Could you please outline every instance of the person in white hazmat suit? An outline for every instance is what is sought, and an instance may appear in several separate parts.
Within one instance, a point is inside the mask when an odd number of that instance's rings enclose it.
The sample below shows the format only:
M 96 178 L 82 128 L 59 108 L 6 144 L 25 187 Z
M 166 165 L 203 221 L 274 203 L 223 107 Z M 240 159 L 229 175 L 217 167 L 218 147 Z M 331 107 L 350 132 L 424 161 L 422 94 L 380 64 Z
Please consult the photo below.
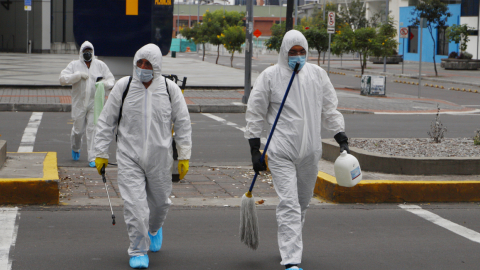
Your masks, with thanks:
M 94 121 L 94 104 L 96 84 L 103 83 L 105 90 L 111 89 L 115 85 L 115 80 L 113 75 L 106 64 L 100 60 L 96 59 L 93 46 L 90 42 L 86 41 L 81 46 L 79 60 L 75 60 L 69 63 L 67 67 L 61 71 L 59 79 L 61 85 L 72 85 L 72 105 L 71 114 L 73 121 L 73 125 L 71 133 L 71 138 L 72 158 L 77 161 L 80 156 L 80 151 L 82 143 L 82 137 L 86 132 L 88 161 L 90 167 L 95 167 L 95 154 L 93 150 L 93 144 L 95 128 Z M 97 81 L 100 77 L 104 79 L 98 82 Z
M 118 128 L 117 139 L 118 185 L 124 202 L 124 215 L 130 241 L 128 251 L 131 268 L 147 268 L 149 263 L 147 251 L 159 252 L 162 242 L 162 227 L 171 203 L 169 198 L 172 188 L 173 151 L 172 146 L 172 123 L 174 124 L 175 140 L 178 153 L 180 179 L 184 177 L 187 172 L 192 147 L 191 136 L 191 124 L 188 109 L 180 88 L 177 84 L 161 76 L 162 60 L 162 54 L 159 47 L 153 44 L 148 44 L 138 50 L 135 55 L 133 63 L 134 69 L 128 91 L 122 105 L 122 97 L 129 83 L 129 77 L 125 77 L 119 80 L 113 89 L 98 120 L 95 141 L 95 149 L 97 153 L 96 164 L 99 174 L 102 167 L 108 164 L 108 149 L 110 144 L 115 137 L 114 130 Z M 117 128 L 121 105 L 122 111 L 120 122 Z
M 348 140 L 344 132 L 344 119 L 341 113 L 337 111 L 338 100 L 335 91 L 325 70 L 314 64 L 306 63 L 308 52 L 308 44 L 303 34 L 295 30 L 289 30 L 284 37 L 280 50 L 277 64 L 266 69 L 260 74 L 255 83 L 248 101 L 246 116 L 247 125 L 244 137 L 249 140 L 254 170 L 258 172 L 266 169 L 265 162 L 260 162 L 260 138 L 266 121 L 270 130 L 274 122 L 296 63 L 300 61 L 300 68 L 293 82 L 268 149 L 268 166 L 272 174 L 274 186 L 280 201 L 276 210 L 276 215 L 278 227 L 278 244 L 282 260 L 281 264 L 287 269 L 297 269 L 301 262 L 303 249 L 302 232 L 306 211 L 312 197 L 318 171 L 318 163 L 322 153 L 321 134 L 321 125 L 334 133 L 343 151 L 348 149 Z

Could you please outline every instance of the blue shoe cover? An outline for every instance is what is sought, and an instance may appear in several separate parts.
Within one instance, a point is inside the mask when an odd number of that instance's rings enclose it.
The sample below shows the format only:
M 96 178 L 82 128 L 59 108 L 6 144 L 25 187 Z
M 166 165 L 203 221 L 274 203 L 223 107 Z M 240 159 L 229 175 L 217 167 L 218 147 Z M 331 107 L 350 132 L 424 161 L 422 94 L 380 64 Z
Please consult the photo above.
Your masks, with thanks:
M 96 166 L 94 161 L 93 161 L 89 163 L 89 166 L 93 168 L 97 167 Z
M 131 268 L 138 269 L 144 269 L 148 268 L 149 260 L 148 255 L 145 255 L 141 256 L 137 256 L 131 257 L 129 263 Z
M 304 270 L 301 268 L 287 268 L 289 269 L 285 269 L 288 270 Z
M 155 236 L 153 236 L 149 233 L 151 232 L 148 232 L 151 242 L 149 249 L 153 252 L 157 252 L 161 249 L 163 237 L 162 230 L 162 228 L 161 227 Z
M 74 152 L 76 151 L 72 150 L 72 157 L 74 161 L 79 160 L 80 155 L 80 151 L 78 152 Z

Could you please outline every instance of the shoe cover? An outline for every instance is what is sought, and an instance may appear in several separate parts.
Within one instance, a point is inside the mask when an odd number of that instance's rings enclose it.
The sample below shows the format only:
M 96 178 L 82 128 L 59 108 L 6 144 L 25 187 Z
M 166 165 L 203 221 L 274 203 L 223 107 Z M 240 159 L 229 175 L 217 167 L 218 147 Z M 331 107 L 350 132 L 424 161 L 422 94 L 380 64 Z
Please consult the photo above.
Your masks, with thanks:
M 161 249 L 163 237 L 162 230 L 162 228 L 161 227 L 155 236 L 152 236 L 149 231 L 148 234 L 150 238 L 151 243 L 149 249 L 153 252 L 157 252 Z
M 76 152 L 72 150 L 72 157 L 74 161 L 79 160 L 80 155 L 80 151 L 78 152 Z
M 97 167 L 96 166 L 94 161 L 90 162 L 89 161 L 89 166 L 93 168 Z
M 131 268 L 138 269 L 144 269 L 148 268 L 149 260 L 148 255 L 145 255 L 141 256 L 137 256 L 131 257 L 129 263 Z
M 290 267 L 292 268 L 288 268 L 285 270 L 304 270 L 302 268 L 294 267 Z

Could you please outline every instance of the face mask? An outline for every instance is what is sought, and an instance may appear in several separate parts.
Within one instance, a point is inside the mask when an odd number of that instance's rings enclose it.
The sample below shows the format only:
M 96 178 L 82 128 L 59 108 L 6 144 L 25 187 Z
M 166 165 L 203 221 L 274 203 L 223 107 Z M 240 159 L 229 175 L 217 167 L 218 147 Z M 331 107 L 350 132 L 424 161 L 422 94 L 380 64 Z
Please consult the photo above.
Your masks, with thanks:
M 83 53 L 83 56 L 84 60 L 88 62 L 91 61 L 92 57 L 92 52 L 88 51 L 87 51 Z
M 137 75 L 141 82 L 148 82 L 152 80 L 153 78 L 153 70 L 142 69 L 138 67 L 137 66 L 135 70 Z
M 305 64 L 306 62 L 306 55 L 303 55 L 299 56 L 288 56 L 288 63 L 290 68 L 291 66 L 292 70 L 294 69 L 297 62 L 299 62 L 300 63 L 298 71 L 299 69 L 300 71 Z

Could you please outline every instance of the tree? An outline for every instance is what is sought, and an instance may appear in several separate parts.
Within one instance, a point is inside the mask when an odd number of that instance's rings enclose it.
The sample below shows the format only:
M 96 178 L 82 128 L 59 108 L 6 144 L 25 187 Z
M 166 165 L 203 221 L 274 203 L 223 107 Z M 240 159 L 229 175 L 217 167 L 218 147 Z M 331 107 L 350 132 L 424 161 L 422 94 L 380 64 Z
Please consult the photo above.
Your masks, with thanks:
M 454 42 L 457 44 L 461 43 L 460 44 L 460 49 L 462 53 L 466 51 L 467 47 L 467 43 L 469 42 L 469 35 L 468 31 L 475 29 L 471 27 L 470 28 L 467 24 L 457 25 L 455 24 L 447 28 L 446 32 L 446 36 L 450 42 Z
M 242 50 L 242 45 L 245 41 L 246 37 L 245 28 L 239 25 L 234 25 L 236 26 L 231 26 L 224 30 L 224 31 L 220 36 L 219 38 L 222 42 L 227 51 L 231 53 L 231 67 L 233 67 L 233 63 L 234 53 L 236 51 L 241 52 Z
M 308 43 L 309 47 L 309 48 L 317 50 L 318 53 L 317 64 L 320 65 L 320 62 L 321 52 L 325 52 L 328 51 L 329 44 L 328 43 L 329 38 L 328 36 L 327 29 L 316 26 L 312 26 L 314 27 L 306 27 L 306 28 L 301 30 L 301 31 L 304 35 Z
M 411 20 L 412 24 L 418 26 L 420 23 L 420 18 L 424 18 L 424 21 L 426 21 L 426 25 L 432 39 L 433 43 L 433 60 L 435 72 L 435 76 L 438 76 L 438 71 L 437 73 L 435 54 L 436 56 L 436 49 L 435 40 L 433 32 L 434 28 L 442 28 L 446 25 L 448 17 L 451 17 L 451 13 L 448 10 L 448 6 L 440 0 L 424 0 L 420 2 L 419 0 L 411 14 L 417 16 Z
M 218 10 L 211 12 L 207 11 L 204 15 L 202 25 L 204 26 L 205 34 L 207 35 L 209 43 L 217 46 L 217 55 L 216 64 L 218 64 L 219 54 L 220 45 L 223 44 L 220 37 L 224 30 L 225 29 L 231 26 L 235 26 L 242 22 L 245 16 L 245 12 L 229 11 L 225 12 L 225 14 L 223 10 Z
M 271 37 L 264 42 L 266 43 L 264 43 L 267 48 L 267 50 L 275 50 L 280 53 L 280 48 L 283 40 L 283 36 L 285 35 L 286 24 L 285 22 L 281 22 L 281 24 L 276 24 L 272 25 L 271 30 Z
M 344 27 L 342 31 L 335 36 L 333 45 L 334 51 L 338 52 L 343 50 L 345 51 L 358 52 L 360 55 L 360 60 L 362 75 L 364 74 L 364 71 L 367 65 L 367 57 L 373 53 L 373 47 L 377 36 L 377 32 L 375 28 L 367 27 L 358 29 L 354 31 L 351 27 Z
M 340 56 L 346 53 L 350 53 L 354 51 L 352 51 L 352 47 L 350 42 L 344 42 L 347 41 L 340 37 L 334 36 L 334 37 L 331 44 L 331 50 L 332 54 Z M 350 28 L 345 30 L 347 30 L 347 31 L 351 30 L 351 27 L 346 23 L 335 26 L 339 29 L 335 31 L 337 35 L 338 35 L 342 34 L 345 29 L 343 28 Z
M 194 24 L 193 28 L 186 27 L 180 30 L 181 35 L 185 37 L 187 40 L 192 41 L 197 45 L 202 44 L 203 48 L 203 56 L 202 61 L 204 61 L 205 55 L 205 43 L 208 42 L 208 37 L 204 34 L 205 30 L 205 27 L 201 24 Z
M 354 30 L 356 29 L 363 28 L 368 26 L 368 21 L 366 18 L 366 8 L 363 2 L 360 2 L 360 0 L 353 0 L 352 2 L 346 5 L 342 5 L 338 13 L 338 17 L 344 21 L 342 22 L 348 23 Z
M 398 43 L 395 38 L 397 34 L 397 30 L 394 24 L 393 17 L 389 17 L 388 22 L 381 23 L 377 29 L 377 35 L 374 41 L 372 48 L 372 55 L 379 57 L 386 57 L 395 54 Z

